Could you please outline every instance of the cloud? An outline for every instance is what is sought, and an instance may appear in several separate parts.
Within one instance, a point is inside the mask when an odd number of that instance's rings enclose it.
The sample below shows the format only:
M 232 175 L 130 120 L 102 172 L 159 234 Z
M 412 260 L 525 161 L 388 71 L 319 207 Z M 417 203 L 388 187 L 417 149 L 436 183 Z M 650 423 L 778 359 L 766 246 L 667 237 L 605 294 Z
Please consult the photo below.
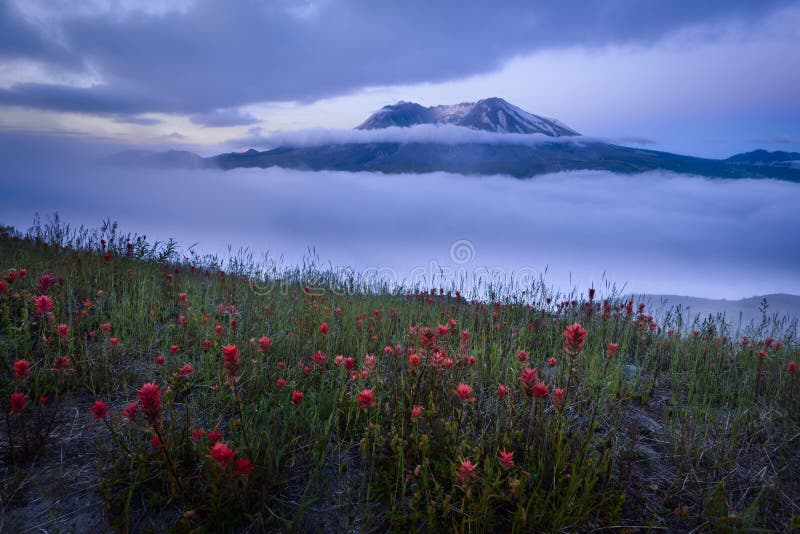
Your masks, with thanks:
M 791 136 L 782 134 L 777 134 L 770 137 L 764 138 L 753 139 L 754 143 L 785 144 L 800 144 L 800 139 L 795 138 Z
M 74 143 L 14 136 L 0 145 L 0 223 L 27 226 L 37 211 L 43 215 L 57 211 L 69 223 L 95 226 L 106 218 L 119 221 L 124 230 L 146 233 L 151 239 L 175 238 L 185 245 L 198 242 L 197 251 L 228 255 L 228 244 L 248 247 L 258 257 L 268 250 L 272 258 L 284 257 L 287 263 L 299 263 L 313 245 L 323 263 L 395 274 L 397 280 L 414 279 L 427 287 L 444 268 L 457 278 L 460 273 L 517 273 L 521 280 L 547 272 L 547 282 L 558 287 L 602 287 L 605 280 L 632 291 L 732 298 L 780 292 L 800 294 L 797 206 L 800 202 L 800 185 L 773 180 L 716 180 L 654 172 L 629 177 L 605 172 L 563 173 L 525 180 L 502 177 L 473 177 L 442 173 L 418 175 L 384 175 L 379 173 L 305 172 L 279 169 L 171 170 L 95 168 L 77 156 L 87 152 Z M 472 252 L 464 264 L 450 253 L 454 242 L 469 241 Z
M 145 117 L 129 115 L 122 115 L 114 118 L 114 122 L 126 124 L 133 124 L 147 126 L 156 125 L 164 122 L 160 119 Z
M 280 131 L 264 135 L 251 135 L 226 141 L 225 146 L 240 148 L 256 147 L 269 148 L 280 146 L 298 147 L 356 143 L 431 143 L 453 145 L 472 143 L 489 144 L 503 144 L 533 146 L 544 143 L 560 143 L 579 144 L 608 141 L 600 138 L 584 136 L 555 138 L 542 134 L 525 134 L 497 133 L 446 124 L 442 125 L 423 124 L 410 127 L 392 127 L 370 130 L 315 128 L 293 131 Z
M 187 138 L 178 132 L 171 132 L 173 133 L 163 135 L 156 137 L 156 140 L 161 141 L 181 141 Z
M 736 21 L 748 32 L 767 15 L 794 2 L 786 0 L 719 0 L 703 2 L 685 0 L 653 4 L 636 0 L 608 1 L 504 2 L 501 7 L 488 0 L 472 2 L 424 2 L 417 0 L 399 3 L 352 0 L 298 4 L 290 1 L 184 2 L 175 10 L 158 9 L 158 2 L 120 4 L 126 9 L 114 9 L 117 3 L 25 2 L 21 0 L 0 3 L 0 57 L 33 59 L 84 70 L 96 69 L 104 83 L 81 88 L 60 85 L 56 79 L 51 84 L 19 84 L 0 92 L 0 104 L 64 111 L 103 114 L 159 112 L 201 115 L 260 101 L 311 101 L 374 86 L 442 82 L 496 70 L 512 57 L 553 48 L 651 45 L 666 35 L 689 28 L 710 27 L 703 38 L 715 39 L 714 25 Z
M 615 140 L 616 143 L 624 145 L 632 144 L 642 146 L 648 146 L 656 144 L 655 140 L 646 137 L 640 136 L 632 136 L 623 136 L 616 139 Z
M 260 119 L 250 114 L 244 113 L 240 110 L 236 109 L 217 109 L 207 113 L 194 114 L 189 118 L 192 123 L 201 125 L 207 127 L 218 127 L 241 126 L 254 124 L 260 122 Z

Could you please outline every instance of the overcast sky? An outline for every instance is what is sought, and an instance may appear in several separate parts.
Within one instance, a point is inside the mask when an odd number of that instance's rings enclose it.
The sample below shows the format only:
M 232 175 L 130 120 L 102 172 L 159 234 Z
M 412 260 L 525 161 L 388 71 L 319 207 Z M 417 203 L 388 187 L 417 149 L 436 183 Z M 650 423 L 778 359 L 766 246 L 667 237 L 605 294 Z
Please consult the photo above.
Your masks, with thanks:
M 499 96 L 531 112 L 556 118 L 586 135 L 615 139 L 623 143 L 717 158 L 759 147 L 800 151 L 800 2 L 783 0 L 563 1 L 548 2 L 316 0 L 236 1 L 0 0 L 0 128 L 67 132 L 134 143 L 173 143 L 211 146 L 252 135 L 310 128 L 352 128 L 381 106 L 404 99 L 432 106 Z

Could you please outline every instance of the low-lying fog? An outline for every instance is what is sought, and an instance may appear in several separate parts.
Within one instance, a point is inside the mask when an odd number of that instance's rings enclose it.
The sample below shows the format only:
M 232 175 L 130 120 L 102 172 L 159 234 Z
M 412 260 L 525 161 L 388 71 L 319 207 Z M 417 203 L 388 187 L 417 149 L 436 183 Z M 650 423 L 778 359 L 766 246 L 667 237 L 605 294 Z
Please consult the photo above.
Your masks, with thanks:
M 397 280 L 414 280 L 426 286 L 445 269 L 459 279 L 489 270 L 500 275 L 518 272 L 521 284 L 547 270 L 546 283 L 560 289 L 601 287 L 605 279 L 626 291 L 731 298 L 778 292 L 800 294 L 800 184 L 769 180 L 715 180 L 655 172 L 631 176 L 600 172 L 572 172 L 522 180 L 506 177 L 465 176 L 442 173 L 398 175 L 336 172 L 305 172 L 280 169 L 184 170 L 122 169 L 94 164 L 80 164 L 62 148 L 49 153 L 23 153 L 6 143 L 0 177 L 0 223 L 28 228 L 36 211 L 44 217 L 56 211 L 66 223 L 96 227 L 106 218 L 119 222 L 123 231 L 143 233 L 154 239 L 175 238 L 183 247 L 196 243 L 195 250 L 228 256 L 228 246 L 249 248 L 259 256 L 265 252 L 289 265 L 302 261 L 312 246 L 322 263 L 394 273 Z

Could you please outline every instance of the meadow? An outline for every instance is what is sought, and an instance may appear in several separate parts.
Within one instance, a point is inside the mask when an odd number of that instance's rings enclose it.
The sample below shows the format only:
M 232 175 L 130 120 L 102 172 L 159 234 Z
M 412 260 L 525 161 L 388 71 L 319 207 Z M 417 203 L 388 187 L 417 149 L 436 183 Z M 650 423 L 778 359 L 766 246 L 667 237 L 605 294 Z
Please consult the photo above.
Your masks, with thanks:
M 74 230 L 56 221 L 24 231 L 0 226 L 0 409 L 4 420 L 0 426 L 0 529 L 69 531 L 94 520 L 95 531 L 148 532 L 370 532 L 379 530 L 437 532 L 621 532 L 654 531 L 787 532 L 800 527 L 800 388 L 798 340 L 767 319 L 745 331 L 736 331 L 720 317 L 690 324 L 677 312 L 656 323 L 648 310 L 616 295 L 581 287 L 569 294 L 551 294 L 543 284 L 474 298 L 450 288 L 392 287 L 309 266 L 272 273 L 245 258 L 220 259 L 181 254 L 174 242 L 150 243 L 145 237 L 120 233 L 112 223 L 95 230 Z M 78 485 L 86 489 L 79 514 L 58 500 Z

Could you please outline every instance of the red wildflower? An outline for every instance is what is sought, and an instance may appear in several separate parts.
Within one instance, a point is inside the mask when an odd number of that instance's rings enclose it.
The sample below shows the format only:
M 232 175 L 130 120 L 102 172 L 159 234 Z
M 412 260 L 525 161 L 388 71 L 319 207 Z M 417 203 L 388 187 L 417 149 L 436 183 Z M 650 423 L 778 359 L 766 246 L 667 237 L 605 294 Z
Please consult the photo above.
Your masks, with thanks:
M 276 380 L 276 386 L 279 388 L 277 389 L 281 389 L 286 385 L 287 381 L 285 379 L 281 378 L 280 378 Z
M 523 383 L 523 387 L 526 393 L 530 393 L 533 387 L 538 381 L 538 369 L 527 368 L 523 370 L 521 379 Z
M 448 335 L 449 331 L 448 327 L 444 325 L 438 325 L 437 330 L 437 332 L 438 336 L 442 337 Z
M 415 405 L 414 407 L 413 405 L 411 412 L 411 416 L 412 420 L 415 420 L 419 418 L 422 414 L 422 410 L 421 406 L 417 405 Z
M 291 402 L 297 407 L 299 407 L 302 402 L 303 398 L 303 393 L 297 390 L 294 390 L 292 394 Z
M 173 354 L 179 352 L 180 348 L 177 344 L 172 344 L 169 349 L 169 352 Z
M 565 391 L 560 388 L 555 388 L 554 393 L 553 402 L 556 409 L 559 411 L 563 410 L 564 405 L 565 401 Z
M 212 459 L 222 466 L 226 465 L 233 460 L 236 454 L 228 445 L 222 442 L 217 442 L 211 447 L 209 455 L 211 459 Z
M 499 454 L 499 459 L 500 465 L 504 470 L 508 470 L 514 467 L 514 455 L 513 451 L 509 452 L 500 449 Z
M 210 349 L 212 346 L 212 341 L 208 339 L 204 339 L 206 340 L 203 340 L 202 345 L 203 349 Z
M 158 354 L 155 358 L 155 363 L 158 365 L 163 365 L 165 362 L 165 358 L 162 354 Z
M 54 302 L 52 298 L 46 295 L 41 295 L 34 298 L 34 303 L 37 310 L 37 314 L 41 316 L 51 312 L 54 310 Z
M 234 345 L 227 345 L 222 347 L 223 352 L 222 357 L 228 370 L 229 374 L 234 375 L 238 370 L 240 362 L 238 348 Z
M 614 357 L 618 355 L 619 351 L 619 347 L 617 343 L 612 342 L 608 344 L 606 351 L 606 355 L 609 357 Z
M 214 429 L 209 431 L 208 434 L 208 438 L 210 443 L 213 444 L 221 440 L 223 436 L 221 432 L 217 429 L 216 428 Z
M 408 362 L 409 360 L 409 366 L 413 368 L 417 367 L 421 364 L 421 360 L 420 356 L 416 353 L 412 353 L 414 354 L 409 355 Z
M 319 328 L 320 332 L 324 335 L 328 335 L 327 334 L 329 330 L 328 324 L 325 322 L 324 322 L 320 324 Z
M 466 343 L 469 339 L 470 335 L 469 331 L 465 330 L 461 332 L 461 339 L 462 343 Z
M 5 294 L 7 291 L 7 286 L 5 282 L 4 281 L 0 281 L 0 294 Z
M 20 268 L 17 272 L 18 277 L 20 278 L 24 278 L 27 274 L 27 270 L 24 268 Z
M 339 367 L 343 366 L 344 362 L 344 358 L 343 355 L 336 355 L 334 359 L 334 364 L 338 367 Z
M 254 468 L 250 460 L 246 458 L 236 458 L 236 464 L 233 473 L 234 476 L 243 476 L 248 474 L 253 471 Z
M 354 358 L 350 357 L 346 357 L 344 361 L 345 367 L 347 370 L 351 371 L 353 370 L 355 366 L 355 362 Z
M 547 359 L 547 366 L 551 368 L 556 366 L 557 364 L 557 360 L 555 357 L 551 357 Z
M 474 478 L 476 474 L 476 467 L 470 460 L 466 459 L 461 461 L 456 475 L 456 480 L 458 484 L 463 486 L 467 486 L 471 483 Z
M 529 354 L 525 349 L 518 351 L 517 356 L 518 361 L 523 362 L 528 361 L 529 358 Z
M 790 361 L 787 366 L 787 372 L 791 375 L 793 375 L 797 373 L 798 368 L 798 364 L 794 361 Z
M 547 398 L 549 394 L 548 385 L 542 382 L 539 382 L 533 386 L 532 391 L 533 396 L 543 400 Z
M 151 447 L 152 449 L 157 450 L 161 447 L 162 443 L 161 440 L 157 434 L 153 434 L 151 437 Z
M 115 337 L 111 337 L 109 340 L 109 342 L 112 346 L 116 346 L 118 345 L 120 341 L 119 338 Z
M 159 389 L 158 385 L 151 383 L 145 383 L 138 391 L 138 398 L 141 405 L 142 411 L 148 418 L 152 422 L 158 419 L 160 414 L 161 404 L 160 398 L 162 393 Z
M 222 325 L 216 324 L 215 323 L 214 330 L 217 336 L 221 335 L 223 331 Z
M 588 291 L 589 300 L 593 300 L 595 295 L 595 288 L 591 287 Z
M 12 367 L 15 377 L 16 381 L 21 381 L 25 379 L 30 376 L 30 364 L 27 360 L 21 359 L 15 362 Z
M 68 325 L 62 323 L 62 324 L 57 325 L 56 329 L 59 336 L 63 338 L 67 337 L 69 334 L 69 329 Z
M 565 338 L 564 349 L 567 352 L 571 354 L 578 354 L 583 350 L 583 346 L 587 333 L 580 324 L 576 323 L 568 327 L 566 331 L 563 334 Z
M 757 354 L 759 360 L 763 360 L 765 359 L 767 355 L 766 351 L 762 350 L 759 350 Z
M 202 428 L 196 428 L 198 429 L 193 429 L 189 438 L 193 441 L 198 441 L 203 438 L 204 432 Z
M 178 374 L 179 378 L 187 378 L 191 375 L 194 375 L 196 372 L 191 364 L 187 362 L 179 369 Z
M 28 402 L 27 398 L 24 394 L 17 392 L 10 394 L 9 401 L 11 412 L 18 414 L 23 411 Z
M 179 303 L 185 306 L 188 305 L 187 293 L 179 293 L 178 295 L 178 299 Z
M 53 363 L 53 367 L 55 371 L 61 371 L 66 370 L 69 366 L 69 359 L 65 356 L 60 357 L 56 357 Z
M 258 341 L 260 346 L 262 350 L 266 352 L 269 348 L 271 346 L 272 342 L 270 338 L 266 336 L 262 336 Z
M 453 391 L 454 394 L 460 398 L 463 402 L 467 403 L 471 403 L 475 401 L 474 397 L 471 397 L 473 389 L 468 385 L 464 383 L 459 383 L 457 387 Z
M 100 326 L 100 330 L 105 333 L 106 333 L 110 332 L 111 328 L 111 323 L 109 322 L 105 322 L 107 323 L 102 323 Z
M 508 396 L 509 392 L 508 388 L 504 385 L 500 384 L 497 389 L 496 394 L 498 398 L 504 398 Z
M 122 413 L 123 417 L 124 417 L 132 421 L 136 419 L 139 405 L 137 401 L 135 401 L 128 404 Z
M 94 404 L 90 410 L 90 412 L 94 415 L 94 419 L 97 420 L 103 419 L 108 413 L 108 408 L 105 402 L 101 400 L 97 400 Z
M 358 398 L 360 405 L 359 410 L 374 406 L 375 404 L 374 395 L 371 389 L 363 389 L 359 394 Z

